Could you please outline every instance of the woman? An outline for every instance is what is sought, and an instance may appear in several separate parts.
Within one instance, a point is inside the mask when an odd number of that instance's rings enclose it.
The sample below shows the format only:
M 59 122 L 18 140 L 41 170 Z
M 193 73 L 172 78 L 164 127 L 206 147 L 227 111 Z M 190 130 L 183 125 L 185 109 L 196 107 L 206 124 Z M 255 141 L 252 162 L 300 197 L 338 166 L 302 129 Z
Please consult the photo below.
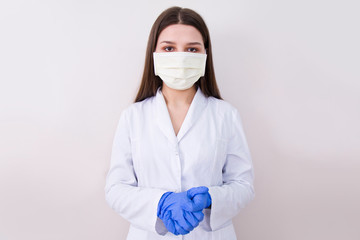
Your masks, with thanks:
M 113 144 L 110 169 L 107 176 L 105 190 L 107 202 L 117 213 L 131 223 L 127 240 L 160 239 L 170 239 L 177 238 L 202 240 L 211 239 L 227 240 L 236 239 L 232 219 L 254 197 L 253 180 L 254 176 L 251 158 L 239 113 L 232 105 L 221 98 L 215 79 L 210 38 L 208 30 L 201 16 L 188 8 L 172 7 L 162 12 L 153 25 L 148 41 L 144 71 L 141 84 L 135 101 L 121 113 Z

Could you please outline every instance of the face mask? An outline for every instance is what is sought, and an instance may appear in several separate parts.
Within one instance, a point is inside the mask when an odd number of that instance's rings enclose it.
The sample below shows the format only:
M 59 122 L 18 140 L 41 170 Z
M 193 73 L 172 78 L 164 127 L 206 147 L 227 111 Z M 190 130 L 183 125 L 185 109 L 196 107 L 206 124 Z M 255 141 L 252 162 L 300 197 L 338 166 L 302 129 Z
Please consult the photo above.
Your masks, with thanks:
M 206 60 L 207 54 L 194 53 L 188 52 L 166 52 L 158 53 L 154 52 L 153 54 L 155 75 L 160 77 L 166 84 L 168 87 L 179 90 L 184 90 L 189 88 L 201 77 L 205 75 L 205 70 Z

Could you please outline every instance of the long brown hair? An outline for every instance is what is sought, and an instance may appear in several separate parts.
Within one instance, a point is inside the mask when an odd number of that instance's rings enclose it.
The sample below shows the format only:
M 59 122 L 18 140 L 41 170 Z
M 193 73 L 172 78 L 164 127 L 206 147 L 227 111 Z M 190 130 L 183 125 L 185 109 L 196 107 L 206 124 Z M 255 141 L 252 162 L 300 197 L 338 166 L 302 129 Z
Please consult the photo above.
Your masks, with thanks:
M 162 30 L 168 26 L 174 24 L 181 24 L 190 25 L 196 28 L 201 33 L 206 51 L 207 55 L 205 75 L 198 80 L 195 84 L 196 88 L 200 87 L 200 88 L 206 97 L 212 96 L 219 99 L 222 99 L 216 82 L 215 74 L 213 65 L 211 43 L 208 29 L 204 21 L 200 15 L 191 9 L 176 7 L 171 7 L 162 12 L 155 21 L 151 29 L 147 45 L 144 69 L 141 83 L 136 97 L 134 102 L 139 102 L 149 97 L 155 96 L 158 88 L 162 88 L 163 82 L 159 76 L 155 76 L 153 58 L 153 52 L 155 51 L 158 38 Z

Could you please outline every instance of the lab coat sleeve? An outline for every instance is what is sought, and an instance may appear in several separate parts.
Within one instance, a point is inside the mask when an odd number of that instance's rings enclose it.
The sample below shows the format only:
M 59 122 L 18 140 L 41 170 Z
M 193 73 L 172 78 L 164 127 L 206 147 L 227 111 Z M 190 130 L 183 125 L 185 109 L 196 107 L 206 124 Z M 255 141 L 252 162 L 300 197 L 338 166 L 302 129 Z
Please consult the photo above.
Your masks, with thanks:
M 236 108 L 232 112 L 232 129 L 227 148 L 226 159 L 222 171 L 223 185 L 219 186 L 213 186 L 209 187 L 209 191 L 212 201 L 208 223 L 209 227 L 213 231 L 220 229 L 226 226 L 230 223 L 232 218 L 236 216 L 240 211 L 243 208 L 253 199 L 255 195 L 253 185 L 254 174 L 252 162 L 239 113 Z
M 129 133 L 129 123 L 126 108 L 121 114 L 113 141 L 110 168 L 106 177 L 105 192 L 105 198 L 109 206 L 117 213 L 132 224 L 139 228 L 157 233 L 163 235 L 168 231 L 161 220 L 157 216 L 157 211 L 158 203 L 161 197 L 166 191 L 160 189 L 152 188 L 138 187 L 136 174 L 133 165 L 131 147 L 131 139 Z

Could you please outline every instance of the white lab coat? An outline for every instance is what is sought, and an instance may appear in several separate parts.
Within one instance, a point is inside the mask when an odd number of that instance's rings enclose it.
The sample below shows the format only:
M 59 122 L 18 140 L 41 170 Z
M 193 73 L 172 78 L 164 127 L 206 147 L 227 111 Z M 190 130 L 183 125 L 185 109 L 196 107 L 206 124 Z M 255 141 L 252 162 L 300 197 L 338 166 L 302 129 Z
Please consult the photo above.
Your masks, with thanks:
M 162 239 L 215 240 L 235 240 L 236 238 L 232 220 L 247 203 L 254 198 L 253 180 L 254 176 L 252 162 L 239 113 L 230 103 L 211 97 L 206 98 L 199 87 L 196 92 L 180 130 L 176 137 L 171 121 L 165 100 L 159 87 L 156 95 L 139 102 L 132 104 L 122 111 L 113 142 L 110 168 L 106 178 L 105 195 L 107 203 L 121 216 L 130 222 L 130 228 L 126 240 L 158 240 Z M 166 229 L 161 219 L 157 218 L 157 207 L 162 194 L 168 191 L 181 192 L 197 186 L 207 186 L 212 200 L 211 209 L 203 209 L 205 217 L 198 227 L 188 234 L 176 236 Z

